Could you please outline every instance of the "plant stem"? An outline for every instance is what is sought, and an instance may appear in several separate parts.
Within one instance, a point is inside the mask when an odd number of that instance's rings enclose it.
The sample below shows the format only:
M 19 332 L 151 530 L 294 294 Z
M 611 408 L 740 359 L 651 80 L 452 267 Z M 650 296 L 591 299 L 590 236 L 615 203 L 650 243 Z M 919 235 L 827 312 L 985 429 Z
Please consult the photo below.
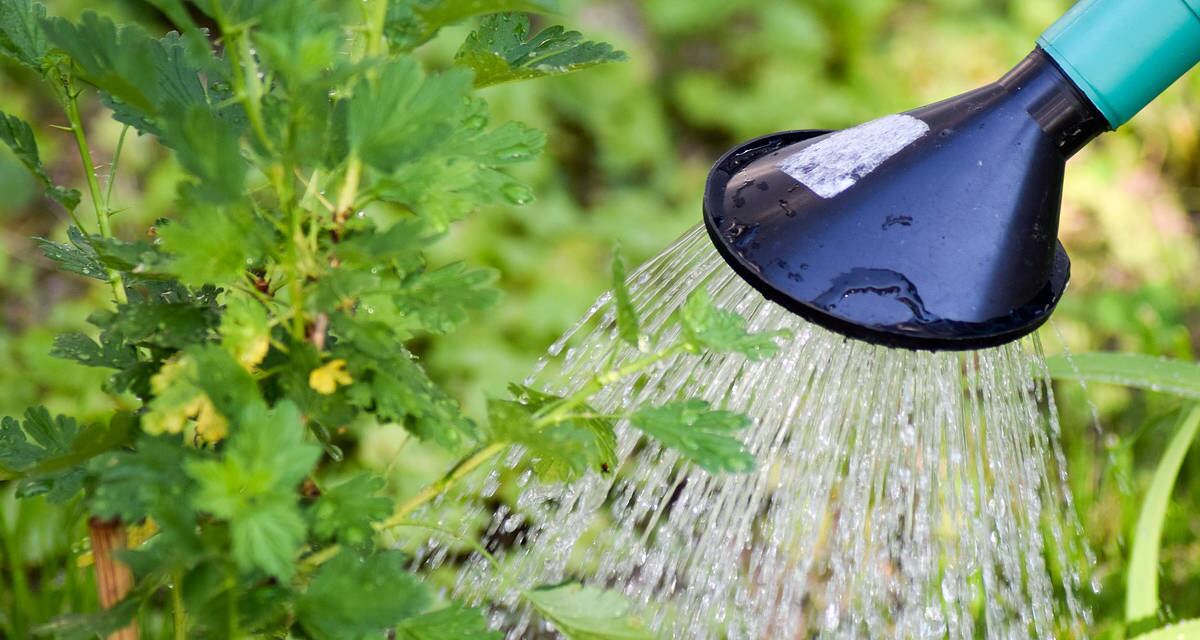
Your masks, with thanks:
M 127 595 L 133 586 L 133 577 L 129 567 L 117 561 L 115 555 L 127 547 L 125 529 L 119 520 L 102 520 L 98 518 L 91 518 L 88 523 L 100 604 L 105 610 L 113 607 Z M 138 640 L 138 628 L 135 620 L 125 627 L 109 635 L 108 640 Z
M 691 346 L 684 341 L 661 351 L 654 353 L 616 369 L 597 374 L 570 396 L 555 404 L 548 407 L 549 411 L 538 418 L 534 425 L 543 426 L 563 422 L 571 411 L 586 403 L 593 395 L 608 385 L 635 374 L 661 361 L 689 350 Z
M 99 234 L 106 239 L 113 238 L 108 212 L 105 207 L 100 187 L 95 173 L 95 169 L 80 113 L 78 99 L 79 94 L 68 80 L 65 88 L 66 112 L 80 156 L 98 224 Z M 127 300 L 122 274 L 119 270 L 108 268 L 107 274 L 114 298 L 120 304 L 125 304 Z
M 176 571 L 172 577 L 173 630 L 175 640 L 186 640 L 187 636 L 187 631 L 186 612 L 183 597 L 183 580 L 184 576 L 182 571 Z
M 427 486 L 396 509 L 391 517 L 379 524 L 379 528 L 384 529 L 394 527 L 397 523 L 405 521 L 410 514 L 453 485 L 458 481 L 509 447 L 509 443 L 493 443 L 478 450 L 468 457 L 462 460 L 443 477 Z
M 243 26 L 230 26 L 220 2 L 213 3 L 215 17 L 223 36 L 227 40 L 225 49 L 232 70 L 231 77 L 235 94 L 240 98 L 252 128 L 259 141 L 270 155 L 274 155 L 274 145 L 267 131 L 261 105 L 263 90 L 258 74 L 258 68 L 255 62 Z
M 105 193 L 103 207 L 106 213 L 106 217 L 111 217 L 113 211 L 111 205 L 111 199 L 116 180 L 120 160 L 123 148 L 130 125 L 124 125 L 121 131 L 116 148 L 114 152 L 108 183 Z

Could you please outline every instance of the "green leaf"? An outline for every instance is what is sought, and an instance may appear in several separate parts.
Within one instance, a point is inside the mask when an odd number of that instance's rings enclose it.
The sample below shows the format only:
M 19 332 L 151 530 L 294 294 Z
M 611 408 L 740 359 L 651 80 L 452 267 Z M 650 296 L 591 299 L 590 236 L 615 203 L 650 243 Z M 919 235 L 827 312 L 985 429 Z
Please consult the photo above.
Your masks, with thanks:
M 441 28 L 460 22 L 472 17 L 498 12 L 516 12 L 520 11 L 550 13 L 558 11 L 558 0 L 397 0 L 389 3 L 387 18 L 385 25 L 385 34 L 392 46 L 401 50 L 408 51 L 432 39 Z
M 141 28 L 133 25 L 118 26 L 110 19 L 90 10 L 82 13 L 79 25 L 60 17 L 44 20 L 42 24 L 48 38 L 54 45 L 69 54 L 81 71 L 82 78 L 120 101 L 146 114 L 156 114 L 158 99 L 158 79 L 155 73 L 155 60 L 158 56 L 153 39 Z
M 499 400 L 488 400 L 489 436 L 491 441 L 518 444 L 527 448 L 534 470 L 541 479 L 550 482 L 562 482 L 576 479 L 590 469 L 600 473 L 610 473 L 616 463 L 616 436 L 610 421 L 594 418 L 568 418 L 556 424 L 541 424 L 538 420 L 538 411 L 559 399 L 526 388 L 514 385 L 510 387 L 516 397 L 527 402 Z M 588 407 L 582 407 L 581 412 L 592 412 Z
M 1127 579 L 1125 620 L 1130 623 L 1146 618 L 1158 615 L 1160 605 L 1158 596 L 1159 566 L 1159 555 L 1163 526 L 1173 489 L 1185 456 L 1200 429 L 1200 407 L 1195 407 L 1184 418 L 1160 459 L 1148 491 L 1144 499 L 1134 532 Z
M 132 451 L 113 451 L 96 459 L 91 466 L 99 477 L 91 504 L 92 514 L 106 518 L 120 518 L 130 524 L 151 516 L 162 526 L 166 523 L 185 523 L 189 528 L 193 525 L 194 517 L 188 497 L 195 485 L 185 469 L 188 463 L 200 455 L 197 449 L 179 446 L 177 440 L 169 437 L 144 437 L 138 440 Z
M 316 640 L 358 640 L 365 637 L 382 637 L 388 629 L 425 608 L 431 599 L 428 589 L 414 576 L 407 571 L 408 558 L 400 551 L 383 551 L 364 558 L 351 553 L 342 552 L 318 570 L 308 588 L 297 601 L 296 613 L 302 628 Z
M 440 145 L 426 148 L 421 156 L 399 166 L 388 175 L 380 177 L 371 188 L 380 199 L 407 207 L 427 220 L 431 228 L 443 232 L 451 222 L 462 218 L 483 205 L 503 202 L 512 205 L 525 205 L 533 200 L 532 191 L 503 171 L 504 167 L 534 158 L 541 152 L 545 141 L 544 133 L 514 122 L 510 122 L 490 130 L 486 129 L 486 114 L 480 106 L 476 111 L 463 113 L 451 136 L 443 140 Z
M 454 263 L 438 269 L 421 273 L 409 279 L 394 297 L 399 310 L 416 318 L 422 327 L 431 333 L 442 334 L 449 332 L 467 320 L 470 312 L 484 310 L 495 305 L 499 299 L 499 292 L 491 287 L 496 278 L 495 272 L 488 270 L 471 269 L 462 263 Z
M 163 132 L 164 142 L 173 149 L 180 164 L 196 179 L 188 190 L 188 194 L 200 201 L 222 204 L 238 200 L 242 195 L 247 166 L 241 155 L 240 142 L 240 133 L 205 105 L 194 104 L 185 108 L 166 121 Z M 238 212 L 235 208 L 228 213 L 235 216 Z
M 506 13 L 489 16 L 482 21 L 478 30 L 470 35 L 456 55 L 455 62 L 475 70 L 475 87 L 484 87 L 506 82 L 568 73 L 609 62 L 626 60 L 625 53 L 614 51 L 610 44 L 584 41 L 581 33 L 567 30 L 560 26 L 552 26 L 530 37 L 530 21 L 527 15 L 519 13 Z
M 206 284 L 229 284 L 243 282 L 246 270 L 269 251 L 272 244 L 270 229 L 250 211 L 236 206 L 222 207 L 198 206 L 190 209 L 183 221 L 164 225 L 158 228 L 162 249 L 170 255 L 169 270 L 184 283 L 194 286 Z
M 359 407 L 376 413 L 380 419 L 398 422 L 421 439 L 435 442 L 451 450 L 457 450 L 478 440 L 476 425 L 463 415 L 458 403 L 429 378 L 414 356 L 400 345 L 390 327 L 384 324 L 338 315 L 332 319 L 333 332 L 339 339 L 333 350 L 333 356 L 345 359 L 354 382 L 347 389 L 351 401 Z
M 1099 352 L 1067 356 L 1054 356 L 1046 359 L 1051 376 L 1058 379 L 1080 380 L 1120 385 L 1173 394 L 1184 397 L 1200 399 L 1200 365 L 1195 363 L 1137 354 Z
M 80 203 L 81 195 L 78 190 L 65 188 L 56 184 L 46 172 L 40 158 L 37 143 L 30 125 L 17 117 L 0 112 L 0 139 L 11 149 L 18 159 L 41 183 L 46 191 L 46 195 L 58 202 L 69 211 L 73 211 Z M 0 6 L 0 20 L 3 19 L 6 4 Z
M 164 277 L 160 272 L 164 258 L 154 245 L 146 240 L 129 242 L 114 238 L 105 238 L 94 234 L 89 240 L 91 246 L 101 264 L 105 267 L 131 273 L 140 278 Z
M 45 56 L 50 49 L 41 25 L 46 16 L 46 8 L 43 4 L 29 0 L 6 0 L 0 3 L 0 53 L 40 73 L 43 71 Z
M 349 106 L 349 140 L 351 147 L 367 165 L 388 172 L 427 153 L 451 137 L 461 121 L 471 83 L 470 74 L 461 68 L 426 77 L 417 59 L 402 56 L 380 69 L 378 83 L 360 81 Z
M 748 472 L 754 468 L 755 460 L 738 439 L 729 434 L 747 428 L 752 422 L 744 415 L 722 410 L 714 410 L 707 402 L 700 400 L 689 400 L 656 407 L 643 407 L 633 414 L 630 419 L 634 426 L 668 446 L 681 452 L 685 457 L 712 473 L 725 472 Z
M 108 281 L 108 275 L 89 239 L 77 227 L 71 226 L 67 232 L 70 244 L 59 243 L 43 238 L 35 238 L 45 256 L 58 264 L 60 269 L 69 272 L 104 281 Z
M 371 542 L 374 536 L 373 523 L 388 517 L 392 508 L 391 499 L 378 495 L 386 483 L 383 478 L 364 473 L 323 492 L 310 511 L 313 533 L 321 539 L 328 541 L 336 540 L 349 546 L 360 547 Z
M 653 637 L 639 618 L 631 615 L 632 607 L 626 598 L 618 593 L 571 583 L 549 587 L 542 587 L 525 592 L 523 596 L 538 612 L 569 640 L 648 640 Z
M 691 294 L 681 310 L 680 319 L 686 338 L 693 346 L 719 353 L 741 353 L 751 360 L 766 360 L 779 351 L 775 338 L 785 335 L 783 331 L 754 333 L 747 332 L 745 319 L 736 313 L 715 307 L 702 287 Z
M 20 498 L 47 493 L 52 501 L 64 501 L 74 496 L 82 487 L 84 474 L 79 465 L 129 441 L 134 428 L 134 421 L 130 413 L 118 412 L 107 425 L 95 425 L 80 429 L 73 418 L 60 415 L 53 418 L 43 406 L 27 409 L 23 422 L 7 416 L 0 423 L 0 468 L 5 474 L 23 479 L 17 491 Z
M 295 487 L 310 473 L 321 454 L 321 448 L 304 440 L 305 429 L 298 411 L 293 404 L 285 402 L 270 410 L 260 403 L 252 403 L 244 409 L 234 424 L 225 454 L 221 459 L 195 462 L 188 465 L 188 473 L 199 485 L 194 499 L 197 507 L 229 522 L 233 545 L 233 557 L 239 568 L 247 572 L 257 569 L 266 574 L 284 579 L 290 578 L 295 569 L 294 560 L 305 537 L 305 524 L 300 512 Z
M 125 342 L 109 333 L 102 334 L 99 343 L 82 333 L 68 332 L 56 336 L 51 352 L 51 356 L 76 361 L 86 366 L 110 368 L 119 370 L 135 366 L 138 362 L 136 351 Z
M 270 318 L 267 309 L 257 300 L 248 295 L 231 293 L 227 297 L 225 310 L 221 317 L 219 329 L 222 347 L 245 369 L 250 370 L 262 362 L 268 352 L 270 344 Z
M 482 609 L 468 608 L 456 604 L 446 608 L 404 620 L 396 630 L 396 640 L 501 640 L 504 635 L 489 628 Z
M 614 252 L 612 267 L 612 283 L 618 333 L 623 340 L 632 345 L 637 346 L 639 342 L 640 326 L 637 312 L 633 304 L 630 292 L 626 283 L 626 269 L 624 260 L 618 247 Z
M 1168 625 L 1150 632 L 1134 636 L 1132 640 L 1200 640 L 1200 619 L 1193 619 L 1184 621 L 1176 624 Z

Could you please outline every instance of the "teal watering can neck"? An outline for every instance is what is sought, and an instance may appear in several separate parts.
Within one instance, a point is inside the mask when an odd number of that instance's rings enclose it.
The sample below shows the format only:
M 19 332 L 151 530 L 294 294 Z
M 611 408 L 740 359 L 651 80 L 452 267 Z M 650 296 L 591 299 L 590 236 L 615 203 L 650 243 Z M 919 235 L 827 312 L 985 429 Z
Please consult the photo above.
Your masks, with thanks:
M 1038 44 L 1089 99 L 1114 129 L 1126 123 L 1172 84 L 1200 61 L 1200 0 L 1081 0 L 1039 38 Z

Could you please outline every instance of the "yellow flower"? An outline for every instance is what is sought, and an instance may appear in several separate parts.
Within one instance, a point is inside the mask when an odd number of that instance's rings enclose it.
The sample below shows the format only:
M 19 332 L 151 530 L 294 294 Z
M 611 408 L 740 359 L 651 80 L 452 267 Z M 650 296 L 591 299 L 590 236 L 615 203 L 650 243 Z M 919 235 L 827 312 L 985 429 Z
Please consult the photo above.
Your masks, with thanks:
M 203 402 L 196 415 L 196 433 L 205 441 L 209 443 L 215 443 L 225 438 L 228 433 L 228 422 L 215 408 L 208 396 L 203 396 Z
M 309 378 L 309 386 L 320 394 L 327 395 L 333 394 L 338 387 L 352 383 L 353 379 L 346 369 L 346 361 L 342 359 L 335 359 L 311 372 Z

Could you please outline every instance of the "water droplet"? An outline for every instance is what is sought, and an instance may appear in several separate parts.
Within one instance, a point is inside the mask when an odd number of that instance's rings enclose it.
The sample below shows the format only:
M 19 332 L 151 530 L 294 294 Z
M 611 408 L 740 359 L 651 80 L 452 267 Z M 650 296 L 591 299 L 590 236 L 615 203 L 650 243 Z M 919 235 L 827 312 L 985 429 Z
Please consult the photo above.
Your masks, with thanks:
M 506 200 L 515 205 L 524 205 L 534 201 L 534 196 L 531 190 L 523 184 L 517 183 L 509 183 L 502 188 L 502 192 Z

